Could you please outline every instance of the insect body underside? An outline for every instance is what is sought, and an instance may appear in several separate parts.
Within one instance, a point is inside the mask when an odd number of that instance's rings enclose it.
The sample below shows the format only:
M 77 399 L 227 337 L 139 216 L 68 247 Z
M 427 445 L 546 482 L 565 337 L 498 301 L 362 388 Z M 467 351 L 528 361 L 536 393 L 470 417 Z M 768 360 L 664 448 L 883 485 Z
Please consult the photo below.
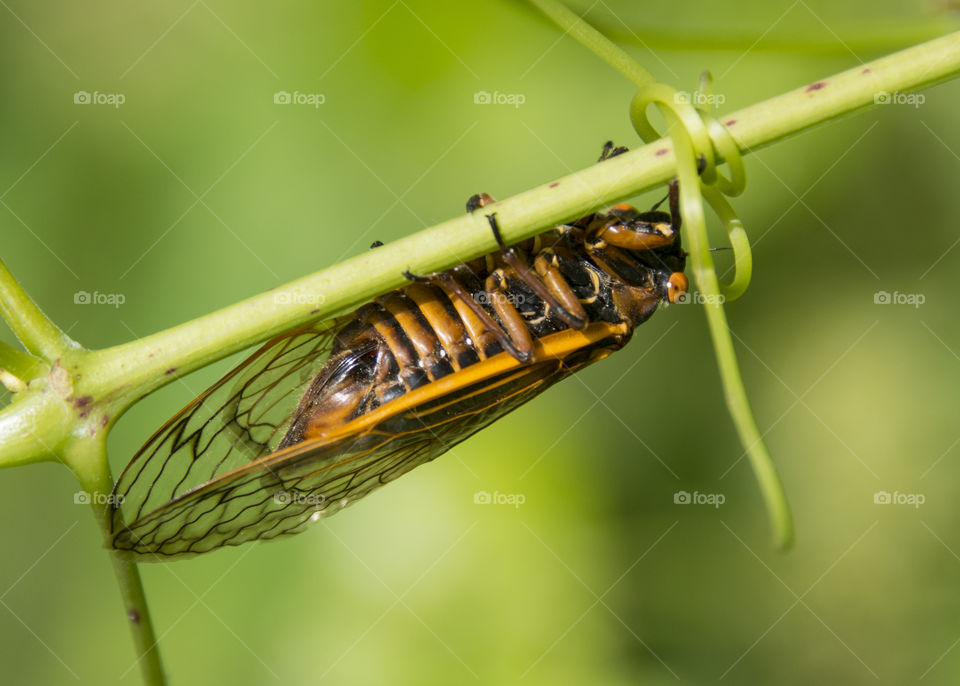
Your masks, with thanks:
M 201 553 L 223 546 L 295 533 L 321 517 L 331 515 L 389 481 L 434 458 L 565 377 L 621 348 L 662 301 L 673 301 L 686 289 L 674 186 L 670 189 L 671 212 L 639 212 L 623 204 L 558 227 L 522 243 L 441 273 L 414 277 L 406 287 L 378 298 L 340 321 L 307 325 L 273 339 L 162 427 L 134 457 L 116 484 L 113 546 L 150 559 Z M 467 203 L 470 210 L 486 208 L 493 200 L 482 194 Z M 500 243 L 495 214 L 486 215 Z

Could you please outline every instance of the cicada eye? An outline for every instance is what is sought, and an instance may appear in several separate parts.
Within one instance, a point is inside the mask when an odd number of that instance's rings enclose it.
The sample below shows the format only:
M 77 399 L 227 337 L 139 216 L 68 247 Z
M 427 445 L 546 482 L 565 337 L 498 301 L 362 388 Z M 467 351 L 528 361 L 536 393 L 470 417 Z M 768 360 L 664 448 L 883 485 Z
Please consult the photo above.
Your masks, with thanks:
M 668 301 L 675 304 L 687 291 L 689 283 L 686 276 L 681 272 L 672 272 L 668 279 L 667 290 Z

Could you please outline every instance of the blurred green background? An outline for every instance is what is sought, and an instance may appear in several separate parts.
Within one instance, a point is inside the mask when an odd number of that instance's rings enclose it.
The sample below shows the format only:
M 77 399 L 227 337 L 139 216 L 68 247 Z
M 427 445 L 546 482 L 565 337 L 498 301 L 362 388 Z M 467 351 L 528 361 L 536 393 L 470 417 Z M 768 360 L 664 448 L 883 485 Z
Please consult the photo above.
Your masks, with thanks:
M 757 488 L 725 409 L 702 311 L 690 306 L 669 308 L 640 328 L 628 349 L 558 387 L 435 462 L 300 537 L 142 569 L 167 669 L 173 684 L 443 684 L 900 683 L 955 684 L 960 677 L 960 535 L 958 531 L 960 323 L 956 317 L 960 83 L 926 90 L 922 106 L 879 106 L 748 156 L 748 192 L 735 203 L 755 244 L 755 278 L 747 296 L 727 307 L 747 388 L 796 512 L 798 542 L 788 555 L 773 551 Z M 16 0 L 0 8 L 0 34 L 6 65 L 0 84 L 0 255 L 47 312 L 87 347 L 111 346 L 188 320 L 462 212 L 464 199 L 480 190 L 503 198 L 593 163 L 604 140 L 637 144 L 626 117 L 631 85 L 520 2 L 231 3 L 212 0 L 144 5 L 99 2 L 39 4 Z M 588 13 L 660 79 L 691 92 L 702 69 L 711 69 L 729 112 L 951 28 L 940 6 L 925 2 L 635 3 L 607 0 Z M 73 504 L 74 481 L 63 467 L 47 464 L 0 473 L 0 652 L 4 684 L 135 684 L 140 681 L 110 566 L 88 508 Z M 111 463 L 118 472 L 151 431 L 231 366 L 229 359 L 162 389 L 133 408 L 110 435 Z M 674 504 L 679 491 L 724 495 L 721 507 Z M 524 95 L 522 106 L 474 104 L 478 91 Z M 522 506 L 474 504 L 478 491 L 523 495 Z M 278 91 L 324 94 L 322 105 L 273 103 Z M 879 291 L 924 296 L 922 306 L 874 304 Z M 73 302 L 79 291 L 125 296 L 120 307 Z M 923 495 L 923 505 L 874 504 L 880 491 Z M 74 103 L 77 92 L 124 95 L 123 105 Z M 769 41 L 807 42 L 805 51 L 771 51 Z

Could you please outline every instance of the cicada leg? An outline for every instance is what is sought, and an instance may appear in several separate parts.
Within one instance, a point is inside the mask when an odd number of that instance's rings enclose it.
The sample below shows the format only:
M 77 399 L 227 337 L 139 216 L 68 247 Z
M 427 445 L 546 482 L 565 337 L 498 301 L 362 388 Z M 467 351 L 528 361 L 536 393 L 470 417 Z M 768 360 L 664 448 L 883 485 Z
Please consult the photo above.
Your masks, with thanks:
M 600 156 L 597 162 L 601 162 L 626 152 L 628 152 L 628 148 L 624 146 L 615 147 L 613 141 L 607 141 L 604 145 Z
M 496 201 L 487 193 L 480 193 L 474 195 L 469 198 L 466 204 L 466 209 L 469 214 L 471 214 L 480 208 L 493 203 Z
M 552 248 L 546 248 L 538 253 L 534 260 L 534 269 L 551 295 L 560 303 L 561 308 L 575 317 L 587 322 L 588 316 L 576 294 L 561 273 L 559 268 L 560 258 Z
M 678 179 L 673 179 L 668 184 L 668 194 L 646 213 L 639 213 L 629 204 L 617 204 L 608 211 L 615 218 L 608 219 L 605 225 L 593 229 L 593 237 L 618 247 L 633 250 L 646 250 L 662 247 L 673 243 L 681 228 L 682 220 L 680 211 Z M 698 174 L 702 173 L 707 161 L 702 154 L 698 160 Z M 656 211 L 665 201 L 669 201 L 669 216 L 665 213 Z M 617 221 L 616 215 L 623 217 L 624 221 Z
M 485 290 L 488 299 L 515 347 L 529 356 L 532 355 L 534 342 L 526 323 L 509 296 L 510 296 L 506 272 L 502 269 L 495 269 L 487 278 L 485 282 Z
M 582 330 L 588 325 L 589 321 L 584 310 L 580 305 L 572 291 L 568 293 L 556 287 L 556 280 L 563 280 L 558 271 L 555 275 L 556 279 L 551 279 L 555 286 L 553 290 L 533 272 L 519 256 L 515 248 L 506 246 L 502 238 L 496 218 L 496 213 L 492 213 L 486 216 L 500 248 L 502 259 L 513 271 L 520 280 L 532 290 L 549 308 L 555 312 L 557 317 L 573 329 Z
M 591 241 L 599 241 L 620 248 L 631 250 L 648 250 L 667 246 L 675 241 L 680 227 L 679 200 L 679 188 L 675 179 L 670 182 L 668 195 L 671 211 L 669 215 L 655 210 L 664 200 L 656 204 L 650 212 L 640 213 L 629 204 L 620 204 L 613 206 L 602 220 L 594 223 L 589 232 Z

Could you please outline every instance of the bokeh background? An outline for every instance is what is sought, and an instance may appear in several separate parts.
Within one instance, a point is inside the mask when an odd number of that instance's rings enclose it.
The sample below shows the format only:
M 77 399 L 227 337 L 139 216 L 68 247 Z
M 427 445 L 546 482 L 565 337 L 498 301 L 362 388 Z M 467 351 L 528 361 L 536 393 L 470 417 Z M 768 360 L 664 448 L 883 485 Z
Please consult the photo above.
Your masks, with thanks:
M 788 555 L 773 550 L 757 488 L 726 411 L 702 312 L 694 306 L 670 307 L 645 324 L 625 351 L 568 381 L 440 459 L 300 537 L 142 569 L 172 684 L 442 684 L 901 683 L 954 684 L 960 677 L 960 480 L 958 268 L 959 83 L 928 89 L 923 104 L 877 106 L 748 156 L 749 191 L 735 203 L 754 242 L 755 278 L 747 296 L 727 308 L 748 390 L 797 515 L 798 543 Z M 520 2 L 235 3 L 203 0 L 146 5 L 9 1 L 0 10 L 4 66 L 0 84 L 0 255 L 50 316 L 90 348 L 119 344 L 219 308 L 458 214 L 467 196 L 482 190 L 502 198 L 591 164 L 604 140 L 636 144 L 626 113 L 632 90 L 628 82 Z M 691 92 L 702 69 L 711 69 L 729 112 L 954 27 L 946 6 L 927 2 L 637 2 L 572 2 L 662 80 Z M 0 473 L 0 660 L 6 684 L 139 683 L 109 562 L 87 507 L 73 504 L 75 482 L 61 466 L 45 464 Z M 117 472 L 156 427 L 231 366 L 234 357 L 168 386 L 131 409 L 110 437 L 111 463 Z M 674 504 L 678 491 L 723 495 L 721 507 Z M 522 106 L 474 104 L 478 91 L 523 95 Z M 321 105 L 273 103 L 278 91 L 324 95 Z M 79 291 L 124 296 L 121 306 L 74 303 Z M 523 497 L 521 506 L 474 504 L 479 491 Z M 77 91 L 124 97 L 123 104 L 74 104 Z M 879 291 L 909 295 L 921 305 L 874 303 Z M 874 503 L 880 491 L 922 501 L 920 506 Z

